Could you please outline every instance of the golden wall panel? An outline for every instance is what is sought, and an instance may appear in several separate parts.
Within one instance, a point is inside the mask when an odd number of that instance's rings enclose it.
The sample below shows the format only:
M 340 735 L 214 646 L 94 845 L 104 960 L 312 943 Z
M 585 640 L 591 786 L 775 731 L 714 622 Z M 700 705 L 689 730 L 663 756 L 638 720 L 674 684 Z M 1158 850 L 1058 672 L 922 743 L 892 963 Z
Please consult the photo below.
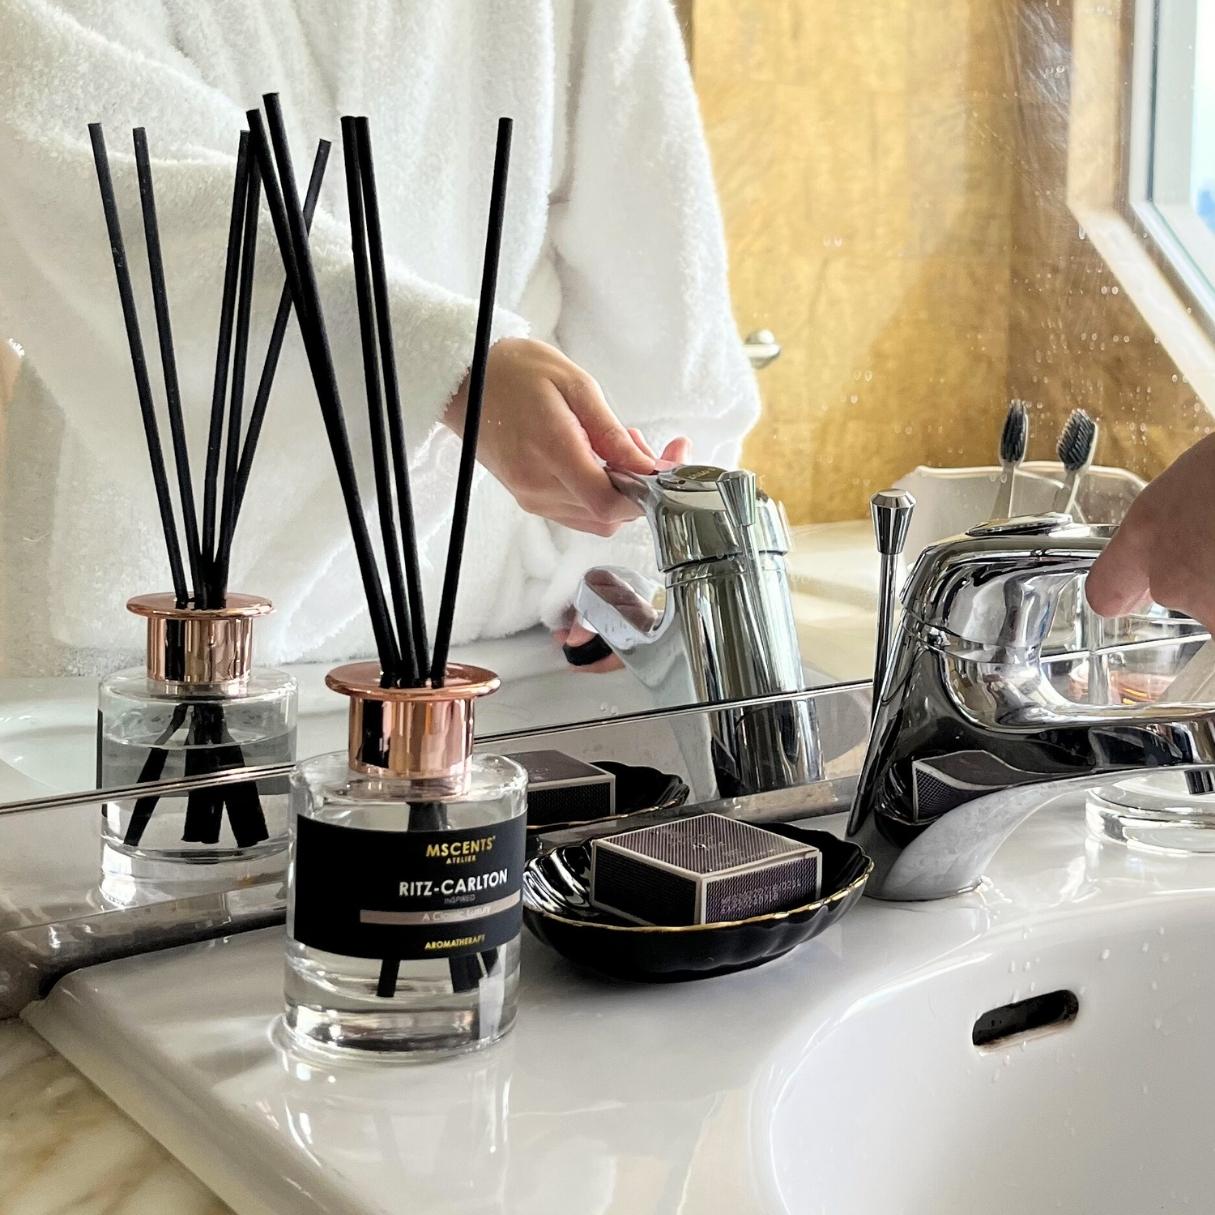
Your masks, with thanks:
M 782 357 L 759 375 L 765 414 L 747 442 L 745 458 L 798 522 L 862 517 L 870 494 L 919 464 L 956 465 L 992 462 L 1009 397 L 1023 397 L 1034 405 L 1032 455 L 1049 457 L 1067 410 L 1084 405 L 1104 423 L 1099 459 L 1150 475 L 1210 426 L 1207 414 L 1078 228 L 1066 205 L 1069 4 L 1046 0 L 771 0 L 743 6 L 732 0 L 690 0 L 693 67 L 719 188 L 731 254 L 733 298 L 740 329 L 771 328 L 785 347 Z
M 778 0 L 745 7 L 722 0 L 696 0 L 693 62 L 731 249 L 733 298 L 741 330 L 770 327 L 785 346 L 783 356 L 760 374 L 765 414 L 748 441 L 745 457 L 798 522 L 863 516 L 869 494 L 919 464 L 988 459 L 995 437 L 974 418 L 999 414 L 1005 394 L 1011 201 L 1010 145 L 1015 138 L 1015 107 L 1006 88 L 993 87 L 992 72 L 1003 73 L 1007 54 L 984 4 L 947 0 L 948 21 L 907 0 Z

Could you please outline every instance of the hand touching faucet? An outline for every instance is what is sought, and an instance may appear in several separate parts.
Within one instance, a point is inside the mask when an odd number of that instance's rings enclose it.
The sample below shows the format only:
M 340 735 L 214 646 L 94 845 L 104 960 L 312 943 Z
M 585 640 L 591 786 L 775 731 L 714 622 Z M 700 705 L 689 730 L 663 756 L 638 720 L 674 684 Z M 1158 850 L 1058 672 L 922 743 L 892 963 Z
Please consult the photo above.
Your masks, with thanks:
M 490 350 L 478 459 L 511 493 L 524 510 L 570 528 L 607 537 L 641 511 L 612 485 L 604 466 L 642 474 L 688 459 L 689 440 L 677 437 L 657 456 L 636 429 L 629 429 L 617 418 L 594 379 L 555 348 L 537 340 L 516 338 L 499 340 Z M 460 435 L 467 399 L 467 379 L 448 406 L 444 424 Z
M 1215 630 L 1215 513 L 1209 507 L 1215 499 L 1215 435 L 1210 435 L 1188 450 L 1146 487 L 1132 505 L 1114 538 L 1091 568 L 1086 581 L 1086 594 L 1090 607 L 1102 616 L 1124 615 L 1141 607 L 1148 599 L 1191 616 L 1210 630 Z

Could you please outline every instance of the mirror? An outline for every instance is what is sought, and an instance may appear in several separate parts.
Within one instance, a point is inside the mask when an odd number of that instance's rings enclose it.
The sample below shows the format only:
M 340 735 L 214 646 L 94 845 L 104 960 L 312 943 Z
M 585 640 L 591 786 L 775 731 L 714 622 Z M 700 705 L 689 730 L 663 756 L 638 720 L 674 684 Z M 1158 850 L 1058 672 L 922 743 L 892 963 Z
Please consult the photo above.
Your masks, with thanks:
M 396 350 L 428 613 L 437 611 L 459 454 L 460 391 L 471 355 L 497 113 L 516 119 L 494 349 L 493 355 L 452 656 L 499 672 L 504 687 L 478 711 L 481 733 L 536 729 L 702 700 L 870 678 L 878 581 L 868 498 L 895 485 L 919 500 L 904 556 L 993 514 L 1002 480 L 997 458 L 1009 402 L 1025 401 L 1030 435 L 1012 510 L 1032 513 L 1056 505 L 1063 478 L 1055 447 L 1071 410 L 1083 407 L 1100 425 L 1092 469 L 1080 480 L 1074 508 L 1091 521 L 1117 521 L 1144 482 L 1212 427 L 1215 252 L 1215 145 L 1208 110 L 1215 30 L 1198 0 L 1069 0 L 1051 7 L 1008 0 L 917 5 L 695 0 L 627 6 L 595 0 L 577 17 L 534 5 L 503 39 L 435 5 L 402 53 L 420 58 L 400 80 L 451 78 L 463 90 L 444 123 L 398 82 L 321 89 L 316 80 L 278 78 L 301 178 L 318 136 L 334 140 L 312 241 L 367 519 L 374 525 L 373 484 L 338 115 L 367 111 L 375 137 Z M 188 29 L 158 42 L 117 9 L 57 77 L 53 50 L 41 84 L 0 83 L 0 144 L 21 168 L 0 185 L 0 802 L 95 786 L 97 679 L 143 661 L 144 623 L 123 608 L 131 596 L 169 589 L 169 572 L 86 126 L 103 120 L 164 447 L 171 448 L 130 129 L 147 125 L 188 446 L 201 500 L 234 167 L 242 113 L 268 83 L 256 70 L 232 79 Z M 322 683 L 334 663 L 372 654 L 372 635 L 313 382 L 292 316 L 233 545 L 230 588 L 269 596 L 277 611 L 255 626 L 255 662 L 287 669 L 300 680 L 299 756 L 343 747 L 346 704 Z M 261 209 L 245 407 L 249 410 L 284 273 L 268 210 Z M 695 562 L 730 564 L 735 581 L 712 592 L 686 574 Z M 138 91 L 121 64 L 136 44 L 147 63 Z M 674 457 L 664 483 L 638 451 Z M 609 483 L 594 451 L 632 469 Z M 754 471 L 761 496 L 717 471 Z M 676 636 L 673 611 L 710 624 Z M 603 429 L 612 412 L 641 437 Z M 21 30 L 36 57 L 46 31 Z M 572 622 L 575 662 L 559 644 Z M 648 511 L 607 538 L 592 534 Z M 739 674 L 722 655 L 751 655 Z

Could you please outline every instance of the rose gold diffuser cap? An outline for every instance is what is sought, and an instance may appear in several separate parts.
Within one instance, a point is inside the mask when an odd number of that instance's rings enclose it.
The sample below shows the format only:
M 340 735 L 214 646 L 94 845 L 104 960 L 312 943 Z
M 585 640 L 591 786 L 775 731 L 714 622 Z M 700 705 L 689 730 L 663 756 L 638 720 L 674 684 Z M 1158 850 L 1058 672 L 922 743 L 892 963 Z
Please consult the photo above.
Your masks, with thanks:
M 326 676 L 326 685 L 350 698 L 349 725 L 349 762 L 354 771 L 449 783 L 457 789 L 465 779 L 473 747 L 474 701 L 497 690 L 501 682 L 492 671 L 464 664 L 448 664 L 444 687 L 382 687 L 380 666 L 372 661 L 337 667 Z
M 222 608 L 206 609 L 179 606 L 172 592 L 134 597 L 127 602 L 128 611 L 147 619 L 147 643 L 146 666 L 149 678 L 172 684 L 213 687 L 224 692 L 237 690 L 246 683 L 252 664 L 252 620 L 273 611 L 270 601 L 255 596 L 228 594 Z

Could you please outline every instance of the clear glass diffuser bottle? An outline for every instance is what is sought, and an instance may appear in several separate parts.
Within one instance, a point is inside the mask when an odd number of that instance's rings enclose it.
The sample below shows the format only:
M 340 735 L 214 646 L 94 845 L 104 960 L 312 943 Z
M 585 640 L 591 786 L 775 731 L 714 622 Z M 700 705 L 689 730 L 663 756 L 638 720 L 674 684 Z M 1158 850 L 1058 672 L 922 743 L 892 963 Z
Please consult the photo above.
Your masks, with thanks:
M 179 608 L 173 594 L 154 594 L 130 599 L 127 609 L 147 620 L 147 666 L 118 672 L 100 681 L 98 728 L 98 778 L 100 787 L 112 788 L 211 775 L 231 769 L 295 761 L 297 688 L 294 678 L 280 671 L 251 667 L 253 620 L 273 610 L 268 600 L 230 593 L 220 609 Z M 289 791 L 286 778 L 236 781 L 194 791 L 105 800 L 102 815 L 102 867 L 107 881 L 119 887 L 125 879 L 157 883 L 214 878 L 220 865 L 225 879 L 238 879 L 283 869 L 289 836 L 287 826 Z
M 349 697 L 349 751 L 302 761 L 293 775 L 293 841 L 289 879 L 284 1022 L 294 1043 L 316 1050 L 420 1058 L 478 1049 L 502 1037 L 514 1022 L 518 991 L 527 779 L 521 766 L 503 757 L 472 754 L 474 701 L 498 688 L 498 677 L 481 668 L 451 664 L 442 688 L 385 688 L 376 663 L 357 663 L 336 669 L 327 676 L 328 686 Z

